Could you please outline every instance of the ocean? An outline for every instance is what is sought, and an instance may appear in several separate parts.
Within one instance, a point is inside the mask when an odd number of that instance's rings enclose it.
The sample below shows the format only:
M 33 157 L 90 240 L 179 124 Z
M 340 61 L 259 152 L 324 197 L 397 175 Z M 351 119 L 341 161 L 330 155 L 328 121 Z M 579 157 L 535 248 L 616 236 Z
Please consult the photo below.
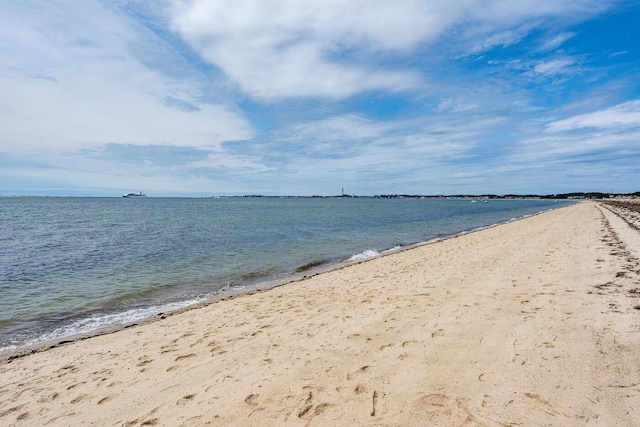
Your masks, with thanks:
M 396 251 L 415 245 L 513 220 L 570 204 L 566 202 L 549 200 L 491 200 L 487 203 L 445 199 L 303 198 L 248 197 L 244 198 L 87 198 L 4 197 L 0 199 L 0 356 L 51 343 L 144 321 L 158 315 L 215 299 L 291 280 L 304 275 Z

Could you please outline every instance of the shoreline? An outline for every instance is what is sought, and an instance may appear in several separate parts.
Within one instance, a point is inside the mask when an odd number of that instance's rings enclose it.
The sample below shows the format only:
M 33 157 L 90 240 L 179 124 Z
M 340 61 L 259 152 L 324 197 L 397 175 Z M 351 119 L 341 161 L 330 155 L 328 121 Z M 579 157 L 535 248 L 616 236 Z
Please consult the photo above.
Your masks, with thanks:
M 228 285 L 215 292 L 194 299 L 173 301 L 162 304 L 159 307 L 182 306 L 174 309 L 155 310 L 141 318 L 131 321 L 118 321 L 86 331 L 59 336 L 49 339 L 43 339 L 39 337 L 15 346 L 8 346 L 0 348 L 0 364 L 32 354 L 41 352 L 64 345 L 98 336 L 111 334 L 121 330 L 146 324 L 187 311 L 200 309 L 216 302 L 230 299 L 242 295 L 261 292 L 313 277 L 319 274 L 340 270 L 349 266 L 372 260 L 450 239 L 532 217 L 549 211 L 571 207 L 572 205 L 551 208 L 492 224 L 475 228 L 465 229 L 452 234 L 439 235 L 428 240 L 413 243 L 402 246 L 395 246 L 381 251 L 372 256 L 358 257 L 364 253 L 354 255 L 348 259 L 333 261 L 324 261 L 316 265 L 312 262 L 293 271 L 289 273 L 286 277 L 268 278 L 240 283 L 232 286 Z M 116 315 L 129 312 L 125 310 L 124 312 L 105 313 L 101 316 Z M 64 325 L 45 335 L 49 335 L 69 325 Z M 154 306 L 144 309 L 148 310 L 158 306 Z M 85 321 L 86 317 L 78 320 Z
M 585 202 L 344 267 L 261 292 L 242 295 L 142 325 L 64 345 L 0 364 L 0 422 L 7 425 L 125 424 L 130 425 L 463 425 L 634 425 L 640 417 L 640 371 L 636 368 L 640 349 L 638 260 L 622 242 L 630 232 L 610 223 L 598 204 Z

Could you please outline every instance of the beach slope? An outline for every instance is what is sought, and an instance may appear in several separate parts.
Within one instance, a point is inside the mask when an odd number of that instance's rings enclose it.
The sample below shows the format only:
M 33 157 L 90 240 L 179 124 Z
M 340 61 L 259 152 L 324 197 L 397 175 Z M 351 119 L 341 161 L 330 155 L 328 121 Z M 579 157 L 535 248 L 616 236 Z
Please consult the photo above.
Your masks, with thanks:
M 538 426 L 561 425 L 640 425 L 640 300 L 639 263 L 620 235 L 636 232 L 621 222 L 613 227 L 598 204 L 587 202 L 372 260 L 250 295 L 243 295 L 118 332 L 71 343 L 0 364 L 0 425 L 256 425 L 336 425 Z

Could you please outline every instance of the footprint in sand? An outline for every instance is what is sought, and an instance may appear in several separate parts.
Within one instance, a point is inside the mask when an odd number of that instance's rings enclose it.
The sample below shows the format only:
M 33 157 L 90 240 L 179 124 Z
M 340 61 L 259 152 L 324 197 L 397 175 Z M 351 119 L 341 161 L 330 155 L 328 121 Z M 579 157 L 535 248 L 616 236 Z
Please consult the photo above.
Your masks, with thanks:
M 369 372 L 370 368 L 370 366 L 366 365 L 356 371 L 347 375 L 347 380 L 351 380 L 365 373 Z
M 42 403 L 46 403 L 51 402 L 58 398 L 60 396 L 59 393 L 55 392 L 50 395 L 39 400 L 38 402 Z
M 86 399 L 91 396 L 85 394 L 83 394 L 78 396 L 69 402 L 73 404 L 78 403 Z
M 451 415 L 458 406 L 457 401 L 443 394 L 435 393 L 437 394 L 429 394 L 423 395 L 416 399 L 411 403 L 409 408 L 411 413 L 418 415 L 437 413 L 445 415 Z
M 478 380 L 482 382 L 485 382 L 491 380 L 493 376 L 491 373 L 483 373 L 479 375 Z
M 369 390 L 369 389 L 366 385 L 362 384 L 358 384 L 354 389 L 354 391 L 357 395 L 368 392 Z
M 4 417 L 10 414 L 14 413 L 18 411 L 24 406 L 25 406 L 23 403 L 22 405 L 16 406 L 8 409 L 3 412 L 0 412 L 0 417 Z
M 484 395 L 482 402 L 482 406 L 485 407 L 489 407 L 493 406 L 493 404 L 494 400 L 492 396 L 488 395 Z
M 184 355 L 179 356 L 174 359 L 175 362 L 178 362 L 189 358 L 194 357 L 197 355 L 193 353 L 190 354 Z
M 22 421 L 28 419 L 30 417 L 30 413 L 28 412 L 24 412 L 26 413 L 23 413 L 16 418 L 17 421 Z
M 424 394 L 419 397 L 410 403 L 409 408 L 410 413 L 426 417 L 429 421 L 429 425 L 485 425 L 486 421 L 471 411 L 466 406 L 464 400 L 460 399 L 456 399 L 440 393 Z
M 117 396 L 115 395 L 109 395 L 99 400 L 97 403 L 99 405 L 106 403 L 112 400 Z
M 137 366 L 142 367 L 140 366 L 144 366 L 152 362 L 154 360 L 148 357 L 150 356 L 145 355 L 139 358 L 138 357 L 138 361 Z
M 309 420 L 322 413 L 331 405 L 327 403 L 316 403 L 315 397 L 312 391 L 309 391 L 305 398 L 300 403 L 297 409 L 297 418 Z
M 244 402 L 252 406 L 256 406 L 258 405 L 257 400 L 259 396 L 259 394 L 249 394 L 244 400 Z
M 180 398 L 176 403 L 178 405 L 184 405 L 192 401 L 196 395 L 195 393 L 193 394 L 186 395 Z
M 73 365 L 67 365 L 56 371 L 58 377 L 62 377 L 70 373 L 74 373 L 78 371 L 78 368 Z
M 189 337 L 195 334 L 192 332 L 188 332 L 173 340 L 172 340 L 171 344 L 175 344 L 182 339 Z

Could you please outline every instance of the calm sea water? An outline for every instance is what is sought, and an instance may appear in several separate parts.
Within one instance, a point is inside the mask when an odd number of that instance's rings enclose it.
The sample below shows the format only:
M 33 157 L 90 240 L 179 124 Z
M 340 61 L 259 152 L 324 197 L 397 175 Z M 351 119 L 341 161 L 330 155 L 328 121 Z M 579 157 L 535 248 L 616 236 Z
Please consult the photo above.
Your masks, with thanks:
M 236 198 L 226 199 L 141 198 L 0 198 L 0 355 L 48 341 L 96 331 L 107 326 L 128 324 L 224 294 L 242 291 L 265 282 L 282 281 L 311 266 L 330 266 L 336 263 L 375 256 L 388 250 L 503 222 L 568 204 L 564 202 L 533 200 L 493 200 L 488 203 L 471 203 L 467 200 L 401 199 L 320 199 Z

